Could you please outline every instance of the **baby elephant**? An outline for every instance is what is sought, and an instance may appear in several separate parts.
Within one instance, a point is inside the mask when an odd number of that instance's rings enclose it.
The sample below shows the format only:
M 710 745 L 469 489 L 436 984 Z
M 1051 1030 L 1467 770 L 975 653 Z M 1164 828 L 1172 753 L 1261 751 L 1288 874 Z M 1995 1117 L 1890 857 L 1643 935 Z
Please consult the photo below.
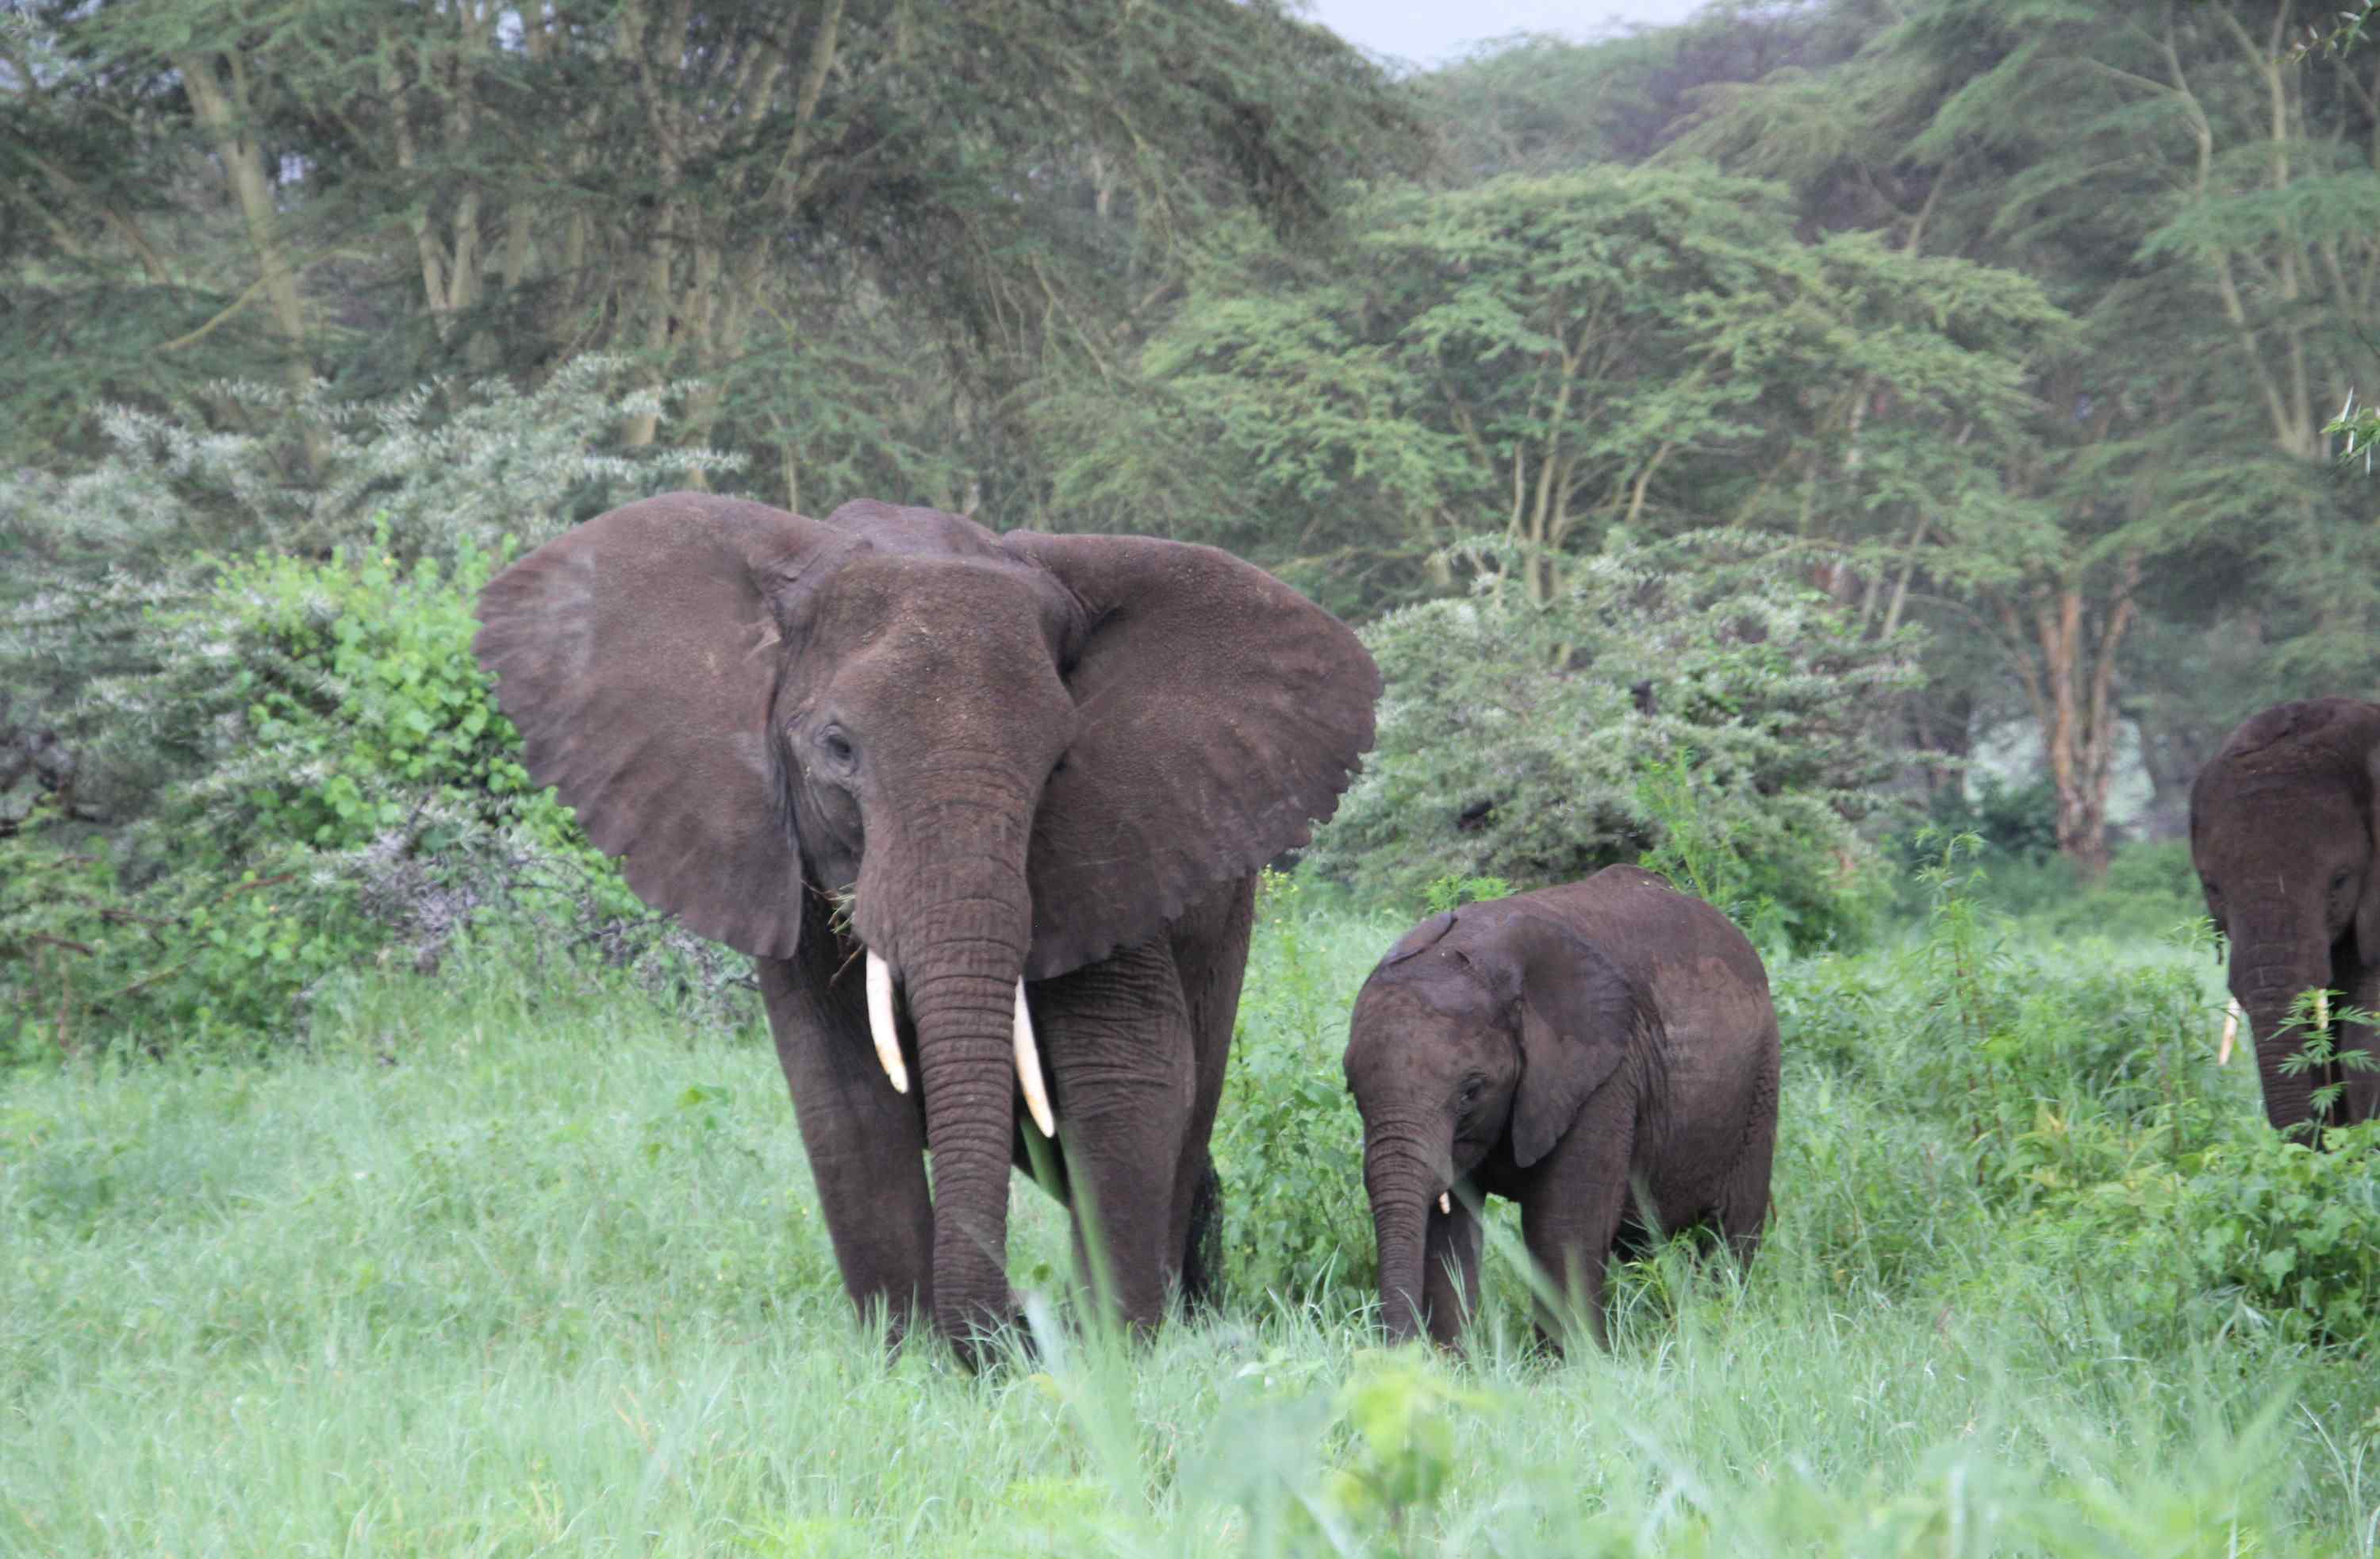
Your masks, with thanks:
M 1354 1007 L 1344 1072 L 1365 1123 L 1365 1175 L 1378 1237 L 1383 1311 L 1392 1339 L 1405 1341 L 1425 1326 L 1435 1342 L 1453 1347 L 1476 1300 L 1481 1231 L 1474 1207 L 1484 1193 L 1518 1201 L 1528 1254 L 1563 1297 L 1576 1279 L 1598 1342 L 1604 1341 L 1604 1270 L 1615 1245 L 1629 1255 L 1652 1233 L 1712 1220 L 1745 1263 L 1755 1250 L 1767 1208 L 1779 1078 L 1779 1038 L 1764 965 L 1747 939 L 1718 911 L 1636 867 L 1613 866 L 1582 882 L 1438 913 L 1402 937 L 1370 975 Z M 1538 1335 L 1559 1351 L 1559 1337 L 1541 1315 Z

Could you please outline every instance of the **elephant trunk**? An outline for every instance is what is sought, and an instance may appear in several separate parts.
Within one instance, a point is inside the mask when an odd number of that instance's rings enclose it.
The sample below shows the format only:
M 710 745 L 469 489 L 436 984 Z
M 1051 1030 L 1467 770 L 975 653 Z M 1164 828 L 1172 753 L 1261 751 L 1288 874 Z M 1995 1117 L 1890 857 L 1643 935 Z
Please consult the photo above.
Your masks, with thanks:
M 2277 1131 L 2301 1127 L 2313 1119 L 2313 1092 L 2323 1081 L 2316 1068 L 2284 1070 L 2283 1062 L 2301 1051 L 2310 1036 L 2303 1025 L 2290 1022 L 2290 1008 L 2302 991 L 2328 986 L 2332 973 L 2326 949 L 2313 944 L 2310 938 L 2284 937 L 2252 943 L 2234 954 L 2231 987 L 2251 1027 L 2267 1117 Z
M 1432 1135 L 1420 1129 L 1381 1130 L 1371 1130 L 1365 1153 L 1365 1178 L 1374 1220 L 1378 1263 L 1381 1314 L 1390 1342 L 1401 1343 L 1415 1338 L 1423 1331 L 1427 1221 L 1431 1203 L 1446 1184 L 1446 1148 L 1433 1144 Z
M 934 1195 L 932 1305 L 936 1326 L 971 1368 L 983 1362 L 983 1339 L 1014 1319 L 1006 1277 L 1005 1236 L 1017 1089 L 1022 974 L 1030 936 L 1030 910 L 1023 861 L 1031 804 L 1021 802 L 983 817 L 985 827 L 946 827 L 929 862 L 900 878 L 910 891 L 878 892 L 863 876 L 859 932 L 871 950 L 889 949 L 884 983 L 897 982 L 915 1029 Z

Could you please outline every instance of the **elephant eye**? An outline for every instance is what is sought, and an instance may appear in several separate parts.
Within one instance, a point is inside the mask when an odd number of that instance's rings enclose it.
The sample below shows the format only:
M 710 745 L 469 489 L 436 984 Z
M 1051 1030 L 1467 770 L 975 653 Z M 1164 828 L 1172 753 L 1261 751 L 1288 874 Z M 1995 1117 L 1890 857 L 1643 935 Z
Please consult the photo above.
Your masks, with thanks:
M 847 767 L 856 761 L 856 750 L 843 731 L 839 727 L 829 726 L 820 733 L 818 739 L 820 746 L 831 760 L 840 765 Z
M 1459 1102 L 1462 1106 L 1466 1108 L 1475 1102 L 1482 1090 L 1483 1083 L 1480 1078 L 1474 1077 L 1465 1079 L 1461 1088 L 1459 1095 Z
M 2345 887 L 2348 883 L 2351 875 L 2350 871 L 2342 868 L 2335 872 L 2331 881 L 2331 889 L 2335 892 Z

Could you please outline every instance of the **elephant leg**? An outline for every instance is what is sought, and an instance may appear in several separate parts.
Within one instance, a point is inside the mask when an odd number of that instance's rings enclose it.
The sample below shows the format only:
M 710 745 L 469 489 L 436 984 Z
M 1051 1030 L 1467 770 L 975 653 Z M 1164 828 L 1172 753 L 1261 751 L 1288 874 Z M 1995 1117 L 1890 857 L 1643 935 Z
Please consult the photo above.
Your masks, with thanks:
M 1621 1088 L 1607 1088 L 1591 1097 L 1567 1132 L 1531 1170 L 1532 1180 L 1523 1200 L 1523 1241 L 1541 1277 L 1563 1309 L 1584 1310 L 1597 1344 L 1608 1346 L 1608 1330 L 1603 1311 L 1609 1260 L 1631 1196 L 1629 1171 L 1633 1151 L 1634 1103 Z M 1562 1313 L 1540 1301 L 1536 1307 L 1538 1339 L 1548 1351 L 1560 1356 L 1566 1326 Z
M 1477 1309 L 1480 1256 L 1484 1232 L 1479 1218 L 1463 1198 L 1480 1194 L 1467 1184 L 1457 1187 L 1447 1200 L 1451 1212 L 1441 1212 L 1434 1203 L 1429 1212 L 1425 1248 L 1424 1304 L 1427 1332 L 1435 1344 L 1451 1350 L 1459 1349 L 1461 1335 Z
M 1720 1188 L 1714 1218 L 1741 1271 L 1748 1271 L 1760 1245 L 1770 1205 L 1772 1168 L 1779 1085 L 1779 1065 L 1771 1052 L 1754 1098 L 1752 1114 L 1740 1153 Z
M 860 967 L 837 969 L 833 937 L 819 916 L 811 918 L 794 961 L 756 960 L 761 991 L 820 1202 L 847 1292 L 863 1315 L 880 1301 L 896 1342 L 913 1315 L 931 1316 L 933 1216 L 925 1171 L 923 1121 L 917 1096 L 896 1094 L 875 1057 L 868 1035 Z M 911 1073 L 917 1076 L 912 1043 Z
M 1187 1014 L 1170 948 L 1161 938 L 1030 988 L 1031 1005 L 1050 1078 L 1074 1216 L 1078 1262 L 1087 1284 L 1109 1294 L 1119 1317 L 1134 1327 L 1153 1328 L 1162 1318 L 1168 1279 L 1180 1253 L 1172 1242 L 1177 1176 L 1196 1090 Z
M 1220 1299 L 1221 1188 L 1208 1149 L 1224 1082 L 1252 933 L 1255 878 L 1230 884 L 1176 924 L 1172 933 L 1173 959 L 1183 991 L 1193 1049 L 1194 1093 L 1177 1168 L 1170 1239 L 1184 1309 L 1195 1313 L 1213 1307 Z

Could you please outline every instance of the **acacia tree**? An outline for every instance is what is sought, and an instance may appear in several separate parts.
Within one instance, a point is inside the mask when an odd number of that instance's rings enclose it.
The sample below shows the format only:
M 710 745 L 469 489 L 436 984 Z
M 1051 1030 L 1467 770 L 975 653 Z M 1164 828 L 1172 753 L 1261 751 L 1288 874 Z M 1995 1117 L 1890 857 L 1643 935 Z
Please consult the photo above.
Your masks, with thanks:
M 2374 176 L 2374 66 L 2282 60 L 2290 26 L 2312 16 L 2291 3 L 2221 6 L 2140 0 L 2105 6 L 1929 0 L 1909 6 L 1823 82 L 1794 75 L 1715 95 L 1677 149 L 1791 180 L 1807 208 L 1918 247 L 2020 269 L 2038 278 L 2077 319 L 2077 337 L 2032 361 L 2037 411 L 2010 487 L 2046 520 L 2001 567 L 1978 567 L 1968 547 L 1913 553 L 1926 584 L 1978 611 L 2042 730 L 2058 804 L 2060 846 L 2089 873 L 2107 859 L 2106 798 L 2119 723 L 2162 705 L 2180 728 L 2228 728 L 2197 716 L 2203 691 L 2125 652 L 2144 604 L 2152 600 L 2216 633 L 2265 637 L 2270 674 L 2347 671 L 2379 602 L 2340 581 L 2362 578 L 2324 470 L 2324 421 L 2344 394 L 2380 270 L 2380 179 Z M 2254 614 L 2244 588 L 2252 581 L 2297 598 L 2297 612 Z M 2173 576 L 2192 580 L 2194 598 L 2165 588 Z
M 701 386 L 673 422 L 632 416 L 620 442 L 735 446 L 783 498 L 832 499 L 856 484 L 1022 518 L 1038 483 L 1013 416 L 1020 390 L 1053 354 L 1128 352 L 1176 272 L 1183 236 L 1244 210 L 1287 232 L 1327 219 L 1345 177 L 1417 140 L 1381 73 L 1343 43 L 1271 5 L 1213 0 L 1119 9 L 1097 0 L 1005 0 L 957 7 L 880 0 L 693 5 L 685 0 L 565 0 L 527 9 L 475 0 L 393 7 L 363 0 L 35 0 L 0 65 L 0 108 L 58 145 L 71 109 L 103 99 L 156 145 L 204 162 L 245 249 L 225 323 L 262 321 L 295 400 L 310 377 L 331 378 L 347 396 L 398 394 L 439 374 L 538 377 L 589 349 L 623 358 L 649 387 L 692 378 Z M 29 222 L 66 212 L 21 250 L 29 270 L 73 241 L 122 251 L 139 237 L 108 218 L 102 180 L 12 182 L 0 205 Z
M 1861 236 L 1801 244 L 1779 190 L 1702 169 L 1598 167 L 1559 176 L 1500 177 L 1470 190 L 1386 190 L 1352 213 L 1345 250 L 1302 264 L 1249 243 L 1208 273 L 1145 359 L 1186 441 L 1206 441 L 1245 485 L 1241 503 L 1263 528 L 1220 539 L 1268 548 L 1260 554 L 1346 605 L 1405 598 L 1445 587 L 1444 546 L 1490 522 L 1512 544 L 1527 593 L 1541 602 L 1559 591 L 1566 556 L 1612 528 L 1669 531 L 1715 520 L 1792 530 L 1846 552 L 1915 507 L 1940 524 L 1953 504 L 1979 521 L 1998 506 L 1992 460 L 2022 409 L 2020 344 L 2057 324 L 2056 311 L 2024 279 L 1949 261 L 1912 262 Z M 1907 592 L 1872 592 L 1861 611 L 1879 632 L 1899 622 Z

